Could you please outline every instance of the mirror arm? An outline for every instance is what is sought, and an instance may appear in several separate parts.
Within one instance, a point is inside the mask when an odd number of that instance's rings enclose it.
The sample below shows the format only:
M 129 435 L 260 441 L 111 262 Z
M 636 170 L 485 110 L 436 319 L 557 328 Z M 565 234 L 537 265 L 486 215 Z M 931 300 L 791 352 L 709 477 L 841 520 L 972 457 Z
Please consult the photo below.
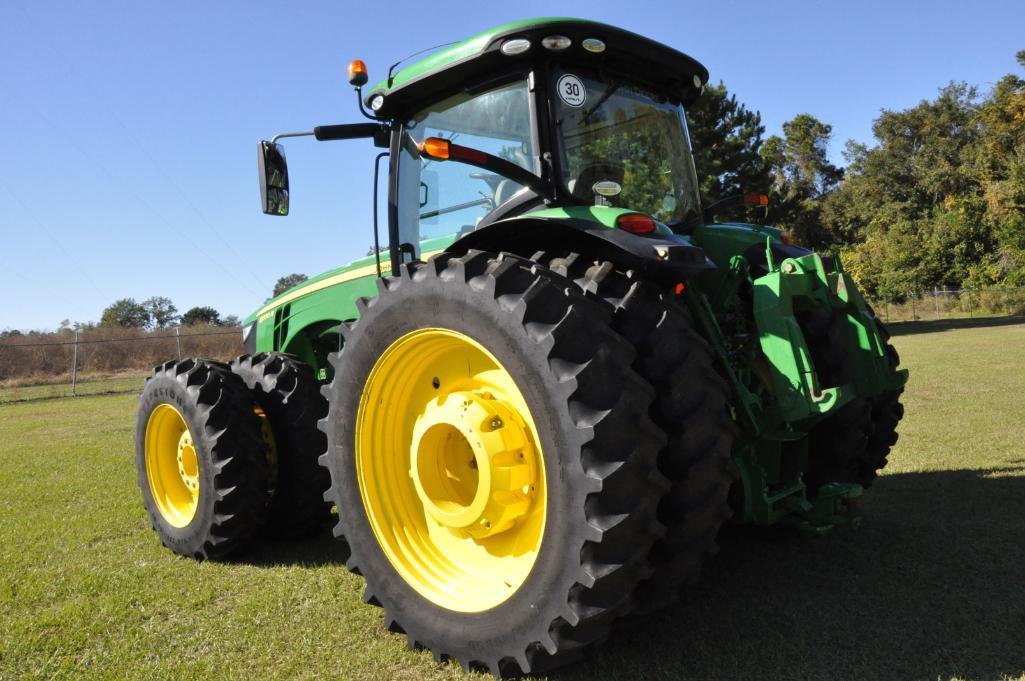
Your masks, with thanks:
M 289 137 L 293 137 L 312 136 L 316 133 L 313 131 L 309 131 L 307 132 L 290 132 L 280 133 L 272 137 L 270 141 L 272 144 L 276 143 L 279 139 Z

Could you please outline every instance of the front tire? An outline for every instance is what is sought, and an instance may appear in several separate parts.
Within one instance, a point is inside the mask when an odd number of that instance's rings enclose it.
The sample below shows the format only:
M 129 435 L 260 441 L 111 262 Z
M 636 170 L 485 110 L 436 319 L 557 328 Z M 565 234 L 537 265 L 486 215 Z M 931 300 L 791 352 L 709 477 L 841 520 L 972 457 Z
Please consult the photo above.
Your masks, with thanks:
M 614 620 L 629 610 L 633 588 L 651 572 L 646 557 L 662 529 L 656 518 L 657 502 L 668 487 L 655 462 L 664 437 L 647 416 L 654 390 L 630 369 L 634 350 L 609 328 L 608 314 L 550 271 L 524 260 L 471 251 L 462 257 L 442 254 L 428 263 L 404 265 L 400 278 L 379 280 L 380 296 L 360 302 L 361 318 L 346 330 L 343 351 L 332 358 L 336 374 L 325 390 L 331 408 L 323 424 L 330 446 L 321 461 L 330 469 L 332 485 L 326 497 L 340 508 L 335 532 L 349 546 L 348 568 L 366 578 L 365 600 L 383 606 L 388 629 L 406 633 L 410 645 L 430 648 L 437 659 L 456 658 L 466 667 L 483 667 L 498 675 L 536 672 L 569 662 L 607 634 Z
M 276 352 L 242 355 L 232 362 L 231 368 L 246 384 L 270 431 L 264 434 L 273 452 L 272 493 L 266 530 L 271 536 L 282 538 L 296 538 L 312 535 L 330 521 L 330 505 L 322 497 L 330 483 L 328 472 L 318 464 L 318 458 L 326 449 L 326 437 L 317 427 L 317 422 L 327 414 L 327 404 L 311 367 L 294 356 Z
M 137 481 L 153 527 L 164 546 L 177 553 L 199 559 L 223 558 L 243 550 L 253 542 L 265 521 L 269 502 L 267 448 L 260 436 L 260 424 L 247 388 L 226 364 L 202 358 L 168 362 L 154 370 L 141 393 L 136 430 L 136 455 Z

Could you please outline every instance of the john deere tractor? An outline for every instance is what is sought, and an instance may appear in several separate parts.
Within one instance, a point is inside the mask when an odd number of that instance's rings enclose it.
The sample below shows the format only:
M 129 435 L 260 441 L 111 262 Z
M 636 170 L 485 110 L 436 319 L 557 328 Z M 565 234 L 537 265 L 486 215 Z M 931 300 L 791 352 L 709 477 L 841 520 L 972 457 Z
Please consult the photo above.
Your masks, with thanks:
M 372 255 L 311 279 L 269 301 L 245 320 L 245 354 L 229 365 L 198 358 L 158 366 L 142 393 L 137 428 L 137 476 L 154 529 L 168 549 L 195 558 L 219 558 L 241 551 L 264 535 L 303 536 L 330 524 L 346 548 L 348 569 L 366 579 L 365 601 L 383 608 L 386 627 L 436 655 L 501 675 L 538 672 L 566 663 L 606 637 L 616 619 L 671 604 L 713 551 L 722 524 L 786 525 L 815 534 L 856 519 L 855 502 L 886 462 L 902 413 L 900 398 L 907 376 L 885 330 L 837 259 L 805 250 L 774 226 L 718 221 L 715 216 L 767 202 L 757 193 L 701 205 L 685 113 L 709 80 L 705 66 L 669 47 L 610 25 L 556 17 L 505 24 L 391 70 L 366 93 L 366 66 L 354 61 L 348 73 L 366 122 L 281 134 L 258 145 L 263 211 L 276 216 L 289 213 L 289 184 L 282 138 L 309 136 L 321 141 L 366 138 L 382 149 L 375 172 Z M 377 230 L 377 185 L 387 191 L 387 217 Z

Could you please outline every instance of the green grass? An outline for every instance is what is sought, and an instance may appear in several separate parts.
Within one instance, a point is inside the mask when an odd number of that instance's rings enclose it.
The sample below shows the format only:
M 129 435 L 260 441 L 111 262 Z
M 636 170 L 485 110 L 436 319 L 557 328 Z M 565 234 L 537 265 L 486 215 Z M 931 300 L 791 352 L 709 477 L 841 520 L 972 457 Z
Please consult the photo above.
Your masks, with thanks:
M 147 374 L 143 373 L 129 375 L 120 375 L 111 377 L 91 378 L 77 381 L 74 394 L 85 396 L 112 393 L 137 392 L 141 390 Z M 69 379 L 66 383 L 20 386 L 0 386 L 0 405 L 6 403 L 72 397 L 73 395 L 72 386 Z
M 699 586 L 669 612 L 626 626 L 586 661 L 565 671 L 559 679 L 975 679 L 1022 678 L 1025 673 L 1025 383 L 1025 324 L 904 334 L 894 339 L 912 373 L 901 439 L 886 473 L 863 500 L 863 527 L 814 540 L 752 532 L 727 533 L 721 554 L 709 563 Z M 379 610 L 361 603 L 362 580 L 345 572 L 336 544 L 326 535 L 303 543 L 271 543 L 232 563 L 197 563 L 161 549 L 141 509 L 132 459 L 135 397 L 119 395 L 25 403 L 0 408 L 0 678 L 252 678 L 437 679 L 466 677 L 454 664 L 436 665 L 428 653 L 407 651 L 404 638 L 382 630 Z

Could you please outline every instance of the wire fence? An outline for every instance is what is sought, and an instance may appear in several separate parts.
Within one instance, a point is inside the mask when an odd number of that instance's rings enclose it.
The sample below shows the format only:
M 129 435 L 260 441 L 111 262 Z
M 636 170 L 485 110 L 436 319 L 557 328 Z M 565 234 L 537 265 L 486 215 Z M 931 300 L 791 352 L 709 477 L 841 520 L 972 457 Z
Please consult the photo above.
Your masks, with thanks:
M 979 289 L 938 289 L 914 291 L 901 296 L 869 300 L 877 314 L 886 322 L 925 321 L 988 317 L 1025 316 L 1025 286 Z
M 173 358 L 196 356 L 230 360 L 243 352 L 241 329 L 217 327 L 178 327 L 154 331 L 101 329 L 82 332 L 66 331 L 50 334 L 28 334 L 0 338 L 0 404 L 76 396 L 138 392 L 153 367 Z M 975 289 L 936 289 L 910 292 L 902 296 L 870 300 L 876 312 L 885 322 L 949 320 L 988 317 L 1025 316 L 1025 287 Z
M 170 359 L 197 356 L 228 360 L 242 353 L 241 330 L 237 328 L 209 327 L 177 327 L 149 332 L 140 330 L 114 330 L 66 331 L 50 334 L 30 334 L 9 336 L 0 340 L 0 404 L 76 396 L 138 392 L 152 368 Z

